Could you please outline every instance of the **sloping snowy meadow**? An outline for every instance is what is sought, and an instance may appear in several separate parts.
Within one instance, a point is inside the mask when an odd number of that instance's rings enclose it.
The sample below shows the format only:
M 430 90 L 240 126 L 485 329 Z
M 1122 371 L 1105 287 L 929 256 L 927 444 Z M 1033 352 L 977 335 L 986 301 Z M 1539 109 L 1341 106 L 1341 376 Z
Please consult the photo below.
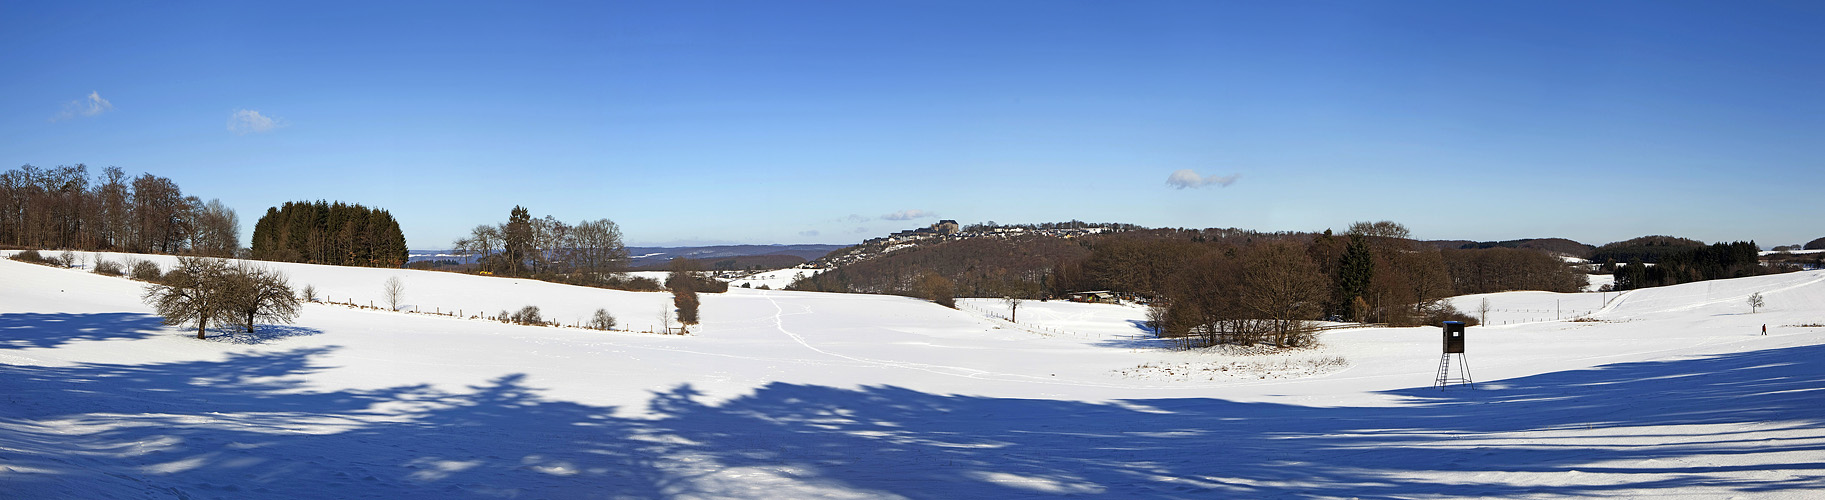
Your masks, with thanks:
M 643 333 L 662 321 L 670 296 L 424 271 L 271 264 L 334 301 L 382 305 L 382 282 L 399 276 L 409 309 L 465 318 L 308 303 L 294 325 L 264 325 L 254 334 L 212 330 L 209 341 L 162 323 L 140 299 L 141 282 L 0 260 L 0 497 L 9 498 L 1102 498 L 1359 498 L 1512 497 L 1818 498 L 1825 495 L 1825 270 L 1698 283 L 1617 294 L 1516 292 L 1455 298 L 1464 312 L 1490 301 L 1492 326 L 1470 328 L 1468 360 L 1477 387 L 1432 388 L 1440 353 L 1439 328 L 1344 329 L 1326 332 L 1318 348 L 1262 353 L 1244 349 L 1174 351 L 1145 335 L 1143 309 L 1114 305 L 1026 301 L 1011 324 L 1000 300 L 964 299 L 957 311 L 910 298 L 734 288 L 702 299 L 704 323 L 686 337 Z M 631 332 L 520 326 L 466 317 L 527 306 L 570 325 L 606 308 Z M 1744 299 L 1762 293 L 1767 306 L 1752 314 Z M 170 257 L 136 256 L 169 265 Z

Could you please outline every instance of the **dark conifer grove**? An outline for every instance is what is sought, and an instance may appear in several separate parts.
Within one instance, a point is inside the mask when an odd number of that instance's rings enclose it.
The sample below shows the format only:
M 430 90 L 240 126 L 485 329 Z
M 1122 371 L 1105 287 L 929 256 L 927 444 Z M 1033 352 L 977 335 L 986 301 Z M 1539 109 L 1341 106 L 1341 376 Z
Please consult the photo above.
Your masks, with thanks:
M 397 222 L 387 211 L 356 204 L 320 201 L 313 202 L 288 202 L 279 207 L 269 208 L 256 224 L 252 244 L 252 257 L 261 260 L 369 267 L 400 267 L 407 261 L 408 253 L 406 242 Z

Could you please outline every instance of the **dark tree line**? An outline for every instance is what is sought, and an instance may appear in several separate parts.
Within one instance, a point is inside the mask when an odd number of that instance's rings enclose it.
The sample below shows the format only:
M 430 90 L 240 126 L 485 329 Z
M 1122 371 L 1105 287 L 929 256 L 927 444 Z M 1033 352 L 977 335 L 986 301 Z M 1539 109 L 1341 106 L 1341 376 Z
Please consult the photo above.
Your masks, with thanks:
M 86 164 L 45 169 L 27 165 L 0 173 L 0 245 L 34 248 L 54 248 L 176 254 L 185 253 L 215 256 L 233 256 L 239 247 L 238 220 L 234 212 L 216 200 L 205 202 L 194 196 L 185 196 L 173 180 L 148 174 L 130 178 L 118 167 L 107 167 L 91 179 Z
M 397 222 L 387 211 L 356 204 L 321 201 L 313 202 L 288 202 L 279 207 L 270 207 L 255 225 L 252 246 L 252 257 L 260 260 L 368 267 L 399 267 L 405 264 L 409 254 L 404 236 Z
M 1720 243 L 1705 246 L 1685 248 L 1675 251 L 1662 253 L 1651 266 L 1639 259 L 1632 259 L 1624 265 L 1616 267 L 1614 290 L 1620 290 L 1664 286 L 1707 280 L 1735 278 L 1780 272 L 1792 269 L 1786 266 L 1766 267 L 1760 263 L 1759 248 L 1754 242 L 1740 242 Z
M 525 207 L 514 206 L 506 223 L 476 226 L 469 237 L 456 240 L 453 245 L 457 253 L 475 258 L 477 270 L 498 275 L 525 277 L 590 286 L 647 290 L 657 290 L 657 283 L 650 280 L 630 279 L 622 275 L 630 261 L 618 225 L 609 219 L 586 220 L 573 225 L 565 223 L 551 216 L 535 219 Z
M 1607 264 L 1620 264 L 1635 260 L 1645 263 L 1657 263 L 1666 255 L 1684 252 L 1706 246 L 1703 242 L 1685 238 L 1658 235 L 1646 236 L 1602 245 L 1594 250 L 1590 259 L 1593 262 Z

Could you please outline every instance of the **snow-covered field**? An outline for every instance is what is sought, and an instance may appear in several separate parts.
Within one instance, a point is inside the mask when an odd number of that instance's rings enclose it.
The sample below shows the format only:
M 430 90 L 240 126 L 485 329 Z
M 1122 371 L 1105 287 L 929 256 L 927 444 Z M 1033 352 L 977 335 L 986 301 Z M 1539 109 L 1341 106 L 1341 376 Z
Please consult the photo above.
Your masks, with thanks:
M 1440 342 L 1437 328 L 1336 330 L 1318 348 L 1256 356 L 1239 349 L 1171 352 L 1143 335 L 1141 308 L 1056 302 L 1024 302 L 1013 325 L 999 300 L 963 300 L 959 311 L 901 297 L 733 289 L 703 298 L 704 323 L 689 337 L 520 325 L 310 303 L 297 323 L 199 341 L 182 329 L 164 327 L 139 298 L 139 282 L 0 260 L 0 498 L 1009 498 L 1066 496 L 1195 498 L 1416 497 L 1820 498 L 1825 485 L 1825 270 L 1607 294 L 1517 292 L 1455 299 L 1465 312 L 1490 299 L 1492 326 L 1469 329 L 1469 360 L 1478 388 L 1432 389 Z M 670 296 L 443 273 L 283 264 L 295 287 L 310 283 L 336 302 L 379 303 L 386 277 L 405 279 L 405 302 L 422 311 L 497 312 L 531 304 L 568 324 L 604 307 L 635 331 L 658 324 Z M 1596 321 L 1552 321 L 1546 309 L 1575 310 Z M 1744 299 L 1759 291 L 1767 306 L 1751 315 Z

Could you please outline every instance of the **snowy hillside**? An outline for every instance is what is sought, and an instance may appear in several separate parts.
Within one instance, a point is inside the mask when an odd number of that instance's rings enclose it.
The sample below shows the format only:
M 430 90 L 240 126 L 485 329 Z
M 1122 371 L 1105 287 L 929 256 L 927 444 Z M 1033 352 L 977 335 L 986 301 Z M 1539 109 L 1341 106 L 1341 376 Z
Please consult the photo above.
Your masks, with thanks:
M 1320 348 L 1260 355 L 1234 350 L 1171 352 L 1144 335 L 1144 309 L 1112 305 L 1025 301 L 1012 324 L 1001 300 L 962 300 L 958 311 L 903 297 L 742 289 L 703 296 L 703 324 L 690 336 L 515 326 L 489 321 L 310 304 L 296 323 L 198 341 L 181 329 L 164 327 L 139 298 L 141 283 L 75 271 L 0 260 L 0 492 L 4 498 L 1011 498 L 1068 496 L 1190 498 L 1335 497 L 1529 497 L 1818 498 L 1825 482 L 1825 272 L 1808 272 L 1605 294 L 1502 293 L 1454 299 L 1471 315 L 1487 297 L 1493 326 L 1470 328 L 1468 360 L 1479 388 L 1432 389 L 1440 342 L 1437 328 L 1336 330 L 1325 334 Z M 422 311 L 497 312 L 532 304 L 568 324 L 604 307 L 634 331 L 658 324 L 670 296 L 435 272 L 274 264 L 337 302 L 378 303 L 387 277 L 406 280 L 405 302 Z M 1751 315 L 1744 298 L 1759 291 L 1768 305 Z

